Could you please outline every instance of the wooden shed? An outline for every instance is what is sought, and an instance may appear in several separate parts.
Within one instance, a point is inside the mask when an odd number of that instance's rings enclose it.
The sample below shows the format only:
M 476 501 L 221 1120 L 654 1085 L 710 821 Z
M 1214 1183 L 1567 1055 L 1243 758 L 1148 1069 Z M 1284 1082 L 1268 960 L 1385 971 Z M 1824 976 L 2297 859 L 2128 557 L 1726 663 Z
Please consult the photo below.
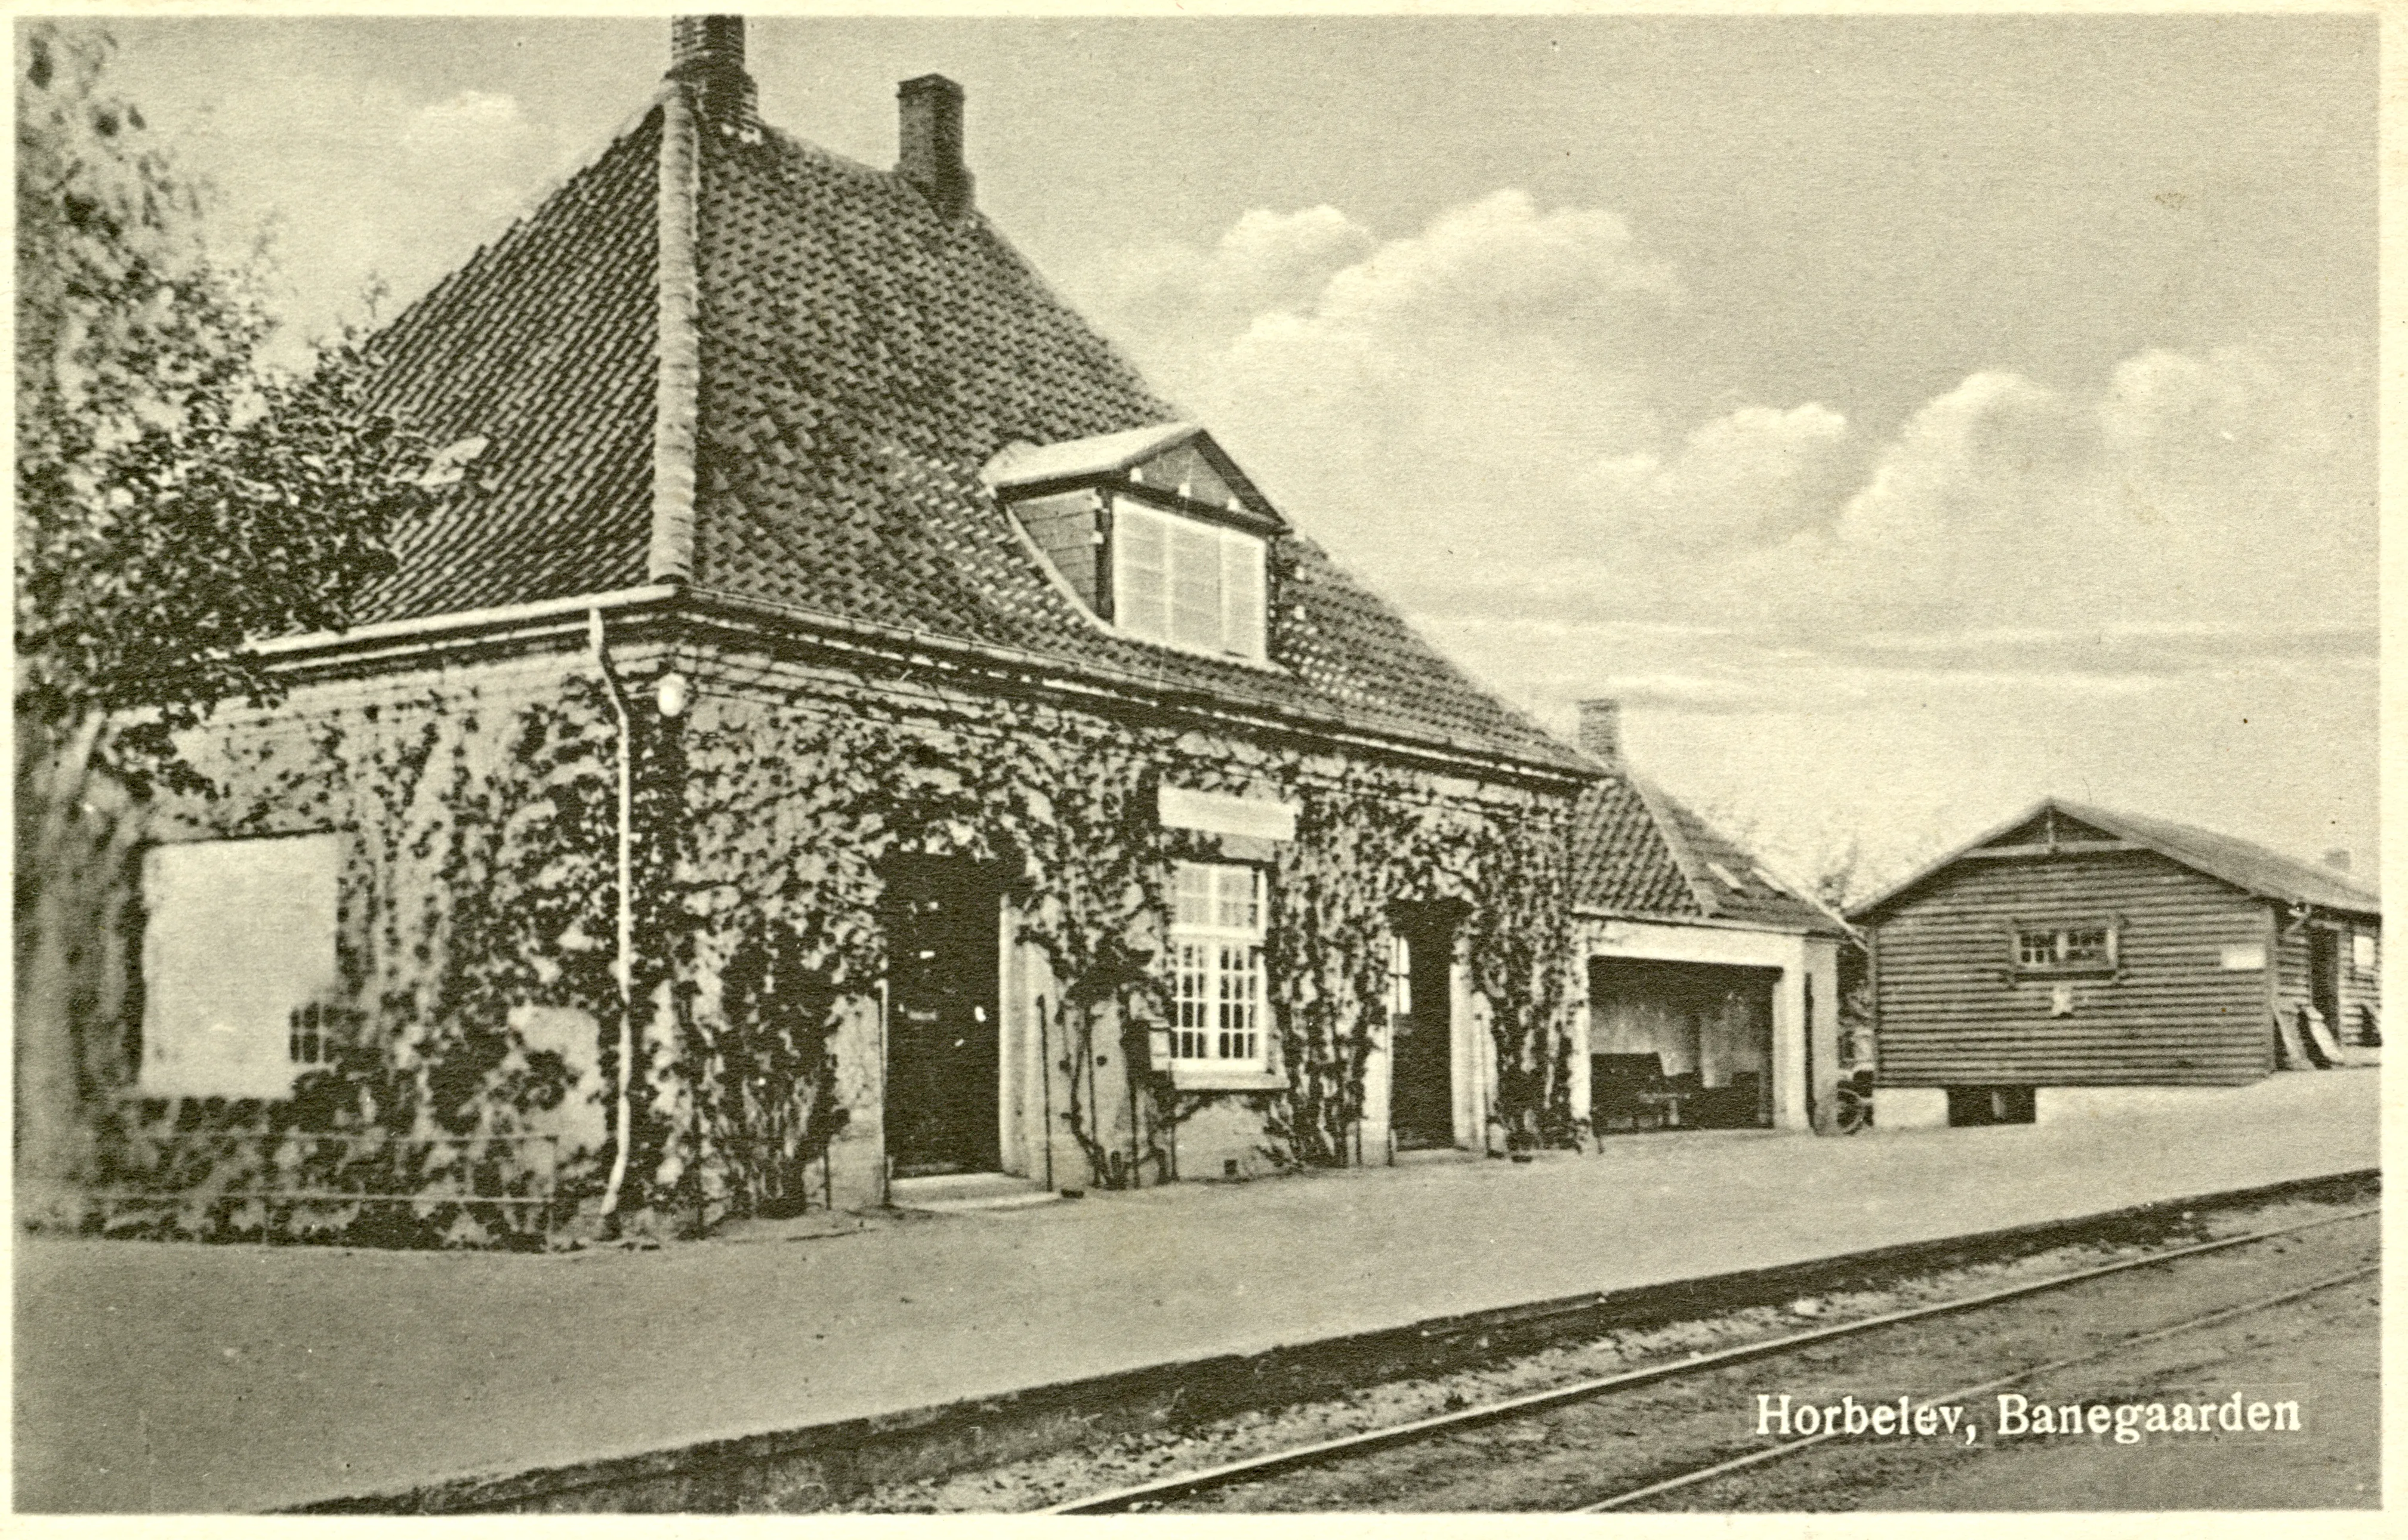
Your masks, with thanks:
M 1950 1123 L 2030 1120 L 2052 1091 L 2088 1087 L 2241 1085 L 2282 1068 L 2321 1068 L 2366 1059 L 2378 1040 L 2380 900 L 2373 888 L 2332 864 L 2315 865 L 2211 830 L 2049 798 L 1850 911 L 1870 946 L 1884 1119 L 1944 1095 Z

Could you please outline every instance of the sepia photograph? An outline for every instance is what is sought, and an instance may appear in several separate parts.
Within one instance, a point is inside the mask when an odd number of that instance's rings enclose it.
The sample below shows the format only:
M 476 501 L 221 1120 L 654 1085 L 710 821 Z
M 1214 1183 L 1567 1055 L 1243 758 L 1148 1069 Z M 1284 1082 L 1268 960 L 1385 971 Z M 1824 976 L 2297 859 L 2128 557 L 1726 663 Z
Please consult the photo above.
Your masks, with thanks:
M 14 1516 L 602 1514 L 1745 1516 L 2299 1514 L 2371 1533 L 2382 1506 L 2382 11 L 1341 10 L 1136 0 L 1116 9 L 939 14 L 799 7 L 716 15 L 58 8 L 10 17 L 16 112 L 11 1490 Z

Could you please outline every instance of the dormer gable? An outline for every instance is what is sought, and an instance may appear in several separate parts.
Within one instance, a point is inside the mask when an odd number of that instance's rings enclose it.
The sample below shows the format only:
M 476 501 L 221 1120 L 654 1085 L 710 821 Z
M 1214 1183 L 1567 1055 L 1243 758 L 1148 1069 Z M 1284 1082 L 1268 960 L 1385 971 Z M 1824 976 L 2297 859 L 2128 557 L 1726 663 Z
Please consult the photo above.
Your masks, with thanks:
M 1013 443 L 989 462 L 982 478 L 1059 580 L 1099 623 L 1131 638 L 1224 659 L 1268 663 L 1270 543 L 1287 527 L 1278 511 L 1200 426 L 1167 423 L 1045 445 Z

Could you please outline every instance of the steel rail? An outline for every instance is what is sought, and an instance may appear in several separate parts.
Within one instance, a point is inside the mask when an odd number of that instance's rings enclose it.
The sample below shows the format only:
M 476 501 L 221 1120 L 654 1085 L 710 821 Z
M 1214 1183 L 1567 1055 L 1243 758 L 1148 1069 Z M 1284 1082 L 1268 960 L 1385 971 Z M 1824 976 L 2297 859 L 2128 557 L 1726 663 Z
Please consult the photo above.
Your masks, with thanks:
M 2140 1345 L 2210 1326 L 2381 1274 L 2380 1262 L 2320 1279 L 2314 1283 L 2128 1336 L 2091 1351 L 2031 1366 L 1981 1383 L 1941 1393 L 1916 1405 L 1916 1411 L 1955 1404 L 2048 1374 L 2114 1356 Z M 1823 1432 L 1799 1438 L 1619 1493 L 1570 1512 L 1586 1514 L 1612 1511 L 1649 1497 L 1699 1484 L 1725 1475 L 1785 1458 L 1841 1435 Z
M 1774 1338 L 1721 1348 L 1515 1397 L 1097 1493 L 1036 1511 L 1046 1515 L 1123 1513 L 1140 1504 L 1168 1501 L 1227 1485 L 1323 1464 L 1351 1455 L 1417 1441 L 1491 1421 L 1518 1418 L 1621 1390 L 1793 1351 L 1812 1345 L 1908 1322 L 1971 1310 L 2143 1267 L 2153 1266 L 2380 1214 L 2379 1205 L 2187 1246 L 1954 1299 L 1897 1310 Z

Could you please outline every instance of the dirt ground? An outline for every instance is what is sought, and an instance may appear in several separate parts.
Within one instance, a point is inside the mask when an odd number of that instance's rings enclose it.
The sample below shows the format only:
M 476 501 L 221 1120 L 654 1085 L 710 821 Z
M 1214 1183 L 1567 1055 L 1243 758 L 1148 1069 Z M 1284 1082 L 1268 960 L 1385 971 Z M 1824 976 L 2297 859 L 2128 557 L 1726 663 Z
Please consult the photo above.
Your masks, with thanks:
M 1738 1365 L 1704 1382 L 1673 1383 L 1350 1462 L 1202 1498 L 1190 1504 L 1218 1511 L 1511 1511 L 1578 1506 L 1612 1489 L 1619 1472 L 1628 1485 L 1760 1446 L 1741 1436 L 1748 1400 L 1757 1389 L 1933 1393 L 1955 1364 L 1964 1384 L 1983 1376 L 1965 1363 L 2046 1361 L 2058 1338 L 2086 1339 L 2129 1320 L 2179 1319 L 2264 1289 L 2264 1280 L 2372 1255 L 2373 1225 L 2353 1220 L 2279 1241 L 2088 1286 L 2077 1301 L 2041 1296 L 2014 1314 L 1940 1319 L 1904 1338 L 1841 1340 L 1809 1349 L 1786 1366 Z M 1927 1276 L 1887 1288 L 1828 1296 L 1570 1345 L 1474 1370 L 1379 1386 L 1341 1398 L 1248 1415 L 1182 1432 L 1125 1437 L 1082 1450 L 882 1490 L 855 1506 L 883 1512 L 1024 1511 L 1093 1493 L 1626 1370 L 1646 1362 L 2049 1277 L 2146 1253 L 2138 1246 L 2082 1246 Z M 2049 1502 L 1997 1503 L 2019 1488 L 2010 1475 L 1994 1490 L 1919 1495 L 1919 1487 L 2014 1462 L 2078 1462 L 2076 1448 L 2022 1447 L 2000 1460 L 1956 1450 L 1833 1452 L 1770 1466 L 1763 1476 L 1722 1482 L 1653 1505 L 1663 1511 L 2043 1506 Z M 2273 1377 L 2320 1378 L 2325 1364 L 2281 1367 L 2306 1348 L 2366 1371 L 2362 1394 L 2374 1397 L 2372 1334 L 2339 1324 L 2328 1339 L 2284 1315 L 2285 1334 L 2246 1362 L 2221 1362 L 2222 1332 L 2170 1343 L 2157 1356 L 2193 1370 L 2187 1386 L 2257 1384 Z M 2064 1486 L 2056 1495 L 2070 1507 L 2217 1507 L 2195 1483 L 2179 1499 L 2165 1495 L 2203 1464 L 2196 1445 L 2149 1454 L 2165 1476 L 2151 1485 L 2142 1462 L 2100 1466 L 2089 1489 Z M 2315 1413 L 2321 1427 L 2363 1431 L 2328 1446 L 2355 1476 L 2328 1483 L 2335 1502 L 2270 1501 L 2268 1506 L 2344 1505 L 2352 1482 L 2371 1478 L 2373 1424 L 2343 1394 Z M 2238 1234 L 2333 1214 L 2326 1205 L 2285 1202 L 2215 1216 L 2203 1235 Z M 2091 1378 L 2128 1398 L 2151 1378 L 2156 1359 L 2114 1363 Z M 2231 1341 L 2270 1333 L 2272 1318 L 2237 1321 Z M 2093 1500 L 2128 1477 L 2130 1502 Z M 2236 1481 L 2239 1466 L 2214 1463 L 2217 1478 Z M 2276 1452 L 2284 1462 L 2311 1452 L 2303 1446 Z
M 1990 1441 L 1972 1450 L 1818 1453 L 1765 1473 L 1700 1489 L 1681 1505 L 1684 1511 L 1749 1511 L 1772 1502 L 1789 1509 L 1929 1512 L 1992 1512 L 2353 1509 L 2380 1507 L 2380 1285 L 2372 1279 L 2151 1345 L 2027 1388 L 2033 1402 L 2222 1401 L 2236 1388 L 2300 1398 L 2303 1428 L 2299 1435 L 2250 1434 L 2157 1438 L 2133 1446 L 2088 1435 Z
M 1885 1132 L 1842 1140 L 1746 1133 L 1625 1136 L 1601 1152 L 1546 1157 L 1528 1166 L 1472 1160 L 1227 1185 L 1186 1184 L 1017 1211 L 897 1223 L 815 1239 L 542 1257 L 25 1239 L 14 1250 L 15 1500 L 22 1511 L 248 1511 L 395 1490 L 439 1478 L 539 1468 L 911 1408 L 1222 1353 L 1246 1353 L 1447 1315 L 1786 1262 L 2375 1164 L 2379 1158 L 2375 1075 L 2279 1075 L 2235 1100 L 2224 1120 L 2144 1117 L 2088 1126 Z

